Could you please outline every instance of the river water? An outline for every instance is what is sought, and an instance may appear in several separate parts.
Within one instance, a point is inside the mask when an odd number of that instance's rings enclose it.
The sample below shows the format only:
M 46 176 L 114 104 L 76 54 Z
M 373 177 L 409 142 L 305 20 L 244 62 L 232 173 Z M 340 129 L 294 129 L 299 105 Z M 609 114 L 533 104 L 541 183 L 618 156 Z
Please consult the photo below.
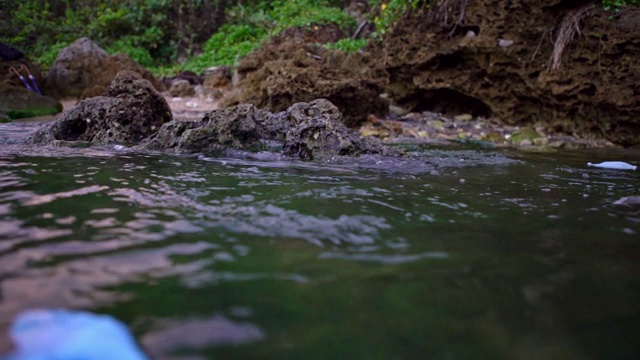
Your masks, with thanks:
M 223 153 L 209 156 L 181 156 L 107 148 L 82 149 L 29 147 L 16 140 L 34 130 L 34 124 L 5 124 L 0 127 L 0 289 L 0 331 L 4 333 L 17 312 L 38 307 L 63 307 L 109 314 L 127 323 L 144 349 L 156 359 L 516 359 L 640 359 L 640 209 L 611 204 L 621 197 L 640 194 L 640 172 L 588 169 L 587 161 L 620 160 L 640 164 L 640 152 L 600 150 L 546 154 L 490 149 L 408 147 L 425 160 L 400 162 L 373 157 L 314 164 L 285 160 L 274 154 Z M 0 353 L 9 349 L 9 342 L 3 334 Z

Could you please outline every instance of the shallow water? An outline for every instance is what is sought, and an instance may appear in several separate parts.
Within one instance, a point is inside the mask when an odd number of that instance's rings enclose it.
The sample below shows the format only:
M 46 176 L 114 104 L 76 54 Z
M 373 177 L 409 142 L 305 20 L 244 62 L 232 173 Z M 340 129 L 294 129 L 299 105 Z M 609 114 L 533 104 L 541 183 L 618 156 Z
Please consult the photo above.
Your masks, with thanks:
M 146 351 L 157 358 L 437 359 L 499 358 L 512 359 L 623 359 L 640 358 L 640 209 L 611 205 L 622 196 L 639 195 L 640 172 L 587 169 L 586 162 L 616 159 L 640 164 L 640 153 L 591 151 L 550 154 L 529 154 L 516 151 L 409 148 L 431 162 L 390 162 L 376 157 L 316 164 L 289 161 L 272 154 L 227 153 L 216 156 L 180 156 L 109 149 L 30 148 L 18 141 L 33 125 L 0 125 L 0 331 L 4 332 L 17 312 L 34 307 L 80 308 L 113 315 L 129 325 Z M 6 336 L 0 343 L 0 352 L 10 347 Z

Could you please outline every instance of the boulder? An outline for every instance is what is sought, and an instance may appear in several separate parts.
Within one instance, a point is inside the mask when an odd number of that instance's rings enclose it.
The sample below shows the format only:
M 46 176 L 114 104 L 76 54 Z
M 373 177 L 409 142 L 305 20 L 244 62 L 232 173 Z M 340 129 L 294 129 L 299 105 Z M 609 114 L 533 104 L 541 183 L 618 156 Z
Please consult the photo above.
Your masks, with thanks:
M 61 119 L 38 130 L 31 139 L 32 143 L 53 144 L 63 141 L 72 141 L 87 142 L 91 144 L 103 144 L 116 143 L 126 145 L 134 145 L 157 132 L 163 124 L 171 120 L 171 111 L 165 99 L 149 82 L 133 71 L 124 70 L 118 73 L 112 83 L 108 86 L 106 95 L 82 100 L 66 113 Z
M 260 150 L 260 140 L 270 140 L 276 138 L 277 129 L 270 128 L 270 124 L 275 123 L 268 120 L 271 114 L 248 104 L 242 104 L 234 108 L 218 109 L 210 112 L 200 121 L 173 121 L 163 126 L 155 137 L 150 141 L 146 147 L 152 149 L 173 149 L 182 153 L 204 152 L 229 148 L 249 150 Z M 283 123 L 287 120 L 283 118 L 279 123 L 282 128 L 279 132 L 282 136 L 288 127 Z
M 172 81 L 169 92 L 172 97 L 189 97 L 195 95 L 195 91 L 188 80 L 180 79 Z
M 273 112 L 279 112 L 298 102 L 308 102 L 318 98 L 324 98 L 336 105 L 343 115 L 342 120 L 348 127 L 354 127 L 365 121 L 368 114 L 382 115 L 388 111 L 388 102 L 380 97 L 388 80 L 388 76 L 381 62 L 372 61 L 372 56 L 363 54 L 349 54 L 335 50 L 329 50 L 319 45 L 306 43 L 299 39 L 291 39 L 275 38 L 244 58 L 240 63 L 236 71 L 240 79 L 235 89 L 221 99 L 221 106 L 231 106 L 243 103 L 249 103 Z
M 7 88 L 0 90 L 0 108 L 9 118 L 14 119 L 53 115 L 62 111 L 63 107 L 59 101 L 50 97 L 40 95 L 34 92 L 23 89 Z
M 286 114 L 292 126 L 286 134 L 283 150 L 285 154 L 298 157 L 303 160 L 326 159 L 336 156 L 359 156 L 365 154 L 378 154 L 386 156 L 402 156 L 403 152 L 401 150 L 383 145 L 378 139 L 370 137 L 365 138 L 346 127 L 342 121 L 342 115 L 336 106 L 324 99 L 319 99 L 306 103 L 297 103 L 288 108 Z
M 97 86 L 106 88 L 121 70 L 128 70 L 136 72 L 146 79 L 159 91 L 165 91 L 164 85 L 159 81 L 148 71 L 131 59 L 128 55 L 120 53 L 110 55 L 88 38 L 80 38 L 69 46 L 62 49 L 48 73 L 45 82 L 45 90 L 56 98 L 80 98 L 86 90 Z
M 196 88 L 196 92 L 200 97 L 216 99 L 220 99 L 232 89 L 232 74 L 230 66 L 217 66 L 206 69 L 205 72 L 204 81 L 201 87 Z
M 385 146 L 379 140 L 372 138 L 364 138 L 345 126 L 342 121 L 342 115 L 336 106 L 323 98 L 306 103 L 296 103 L 283 112 L 272 113 L 259 109 L 253 105 L 245 104 L 230 108 L 215 110 L 207 114 L 202 121 L 173 121 L 163 125 L 156 136 L 148 140 L 142 147 L 155 150 L 172 149 L 181 153 L 195 153 L 213 151 L 228 148 L 256 151 L 265 149 L 268 143 L 276 141 L 280 144 L 284 154 L 297 157 L 303 160 L 316 160 L 327 159 L 334 156 L 357 156 L 365 154 L 378 154 L 388 156 L 403 156 L 403 151 Z
M 205 76 L 203 84 L 204 87 L 210 89 L 228 89 L 231 84 L 232 75 L 230 66 L 215 66 L 217 67 L 212 67 L 205 70 Z

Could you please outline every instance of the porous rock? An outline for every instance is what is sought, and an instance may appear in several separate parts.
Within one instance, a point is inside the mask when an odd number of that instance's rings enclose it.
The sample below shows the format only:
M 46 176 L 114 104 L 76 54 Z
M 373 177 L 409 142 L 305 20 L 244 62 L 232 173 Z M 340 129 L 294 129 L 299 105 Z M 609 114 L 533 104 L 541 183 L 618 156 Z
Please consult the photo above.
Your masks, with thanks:
M 436 6 L 413 12 L 399 20 L 376 53 L 385 61 L 391 79 L 387 91 L 393 100 L 411 111 L 434 111 L 450 115 L 469 113 L 511 125 L 545 126 L 549 133 L 572 134 L 590 137 L 602 137 L 621 145 L 640 144 L 640 67 L 637 56 L 640 45 L 640 11 L 632 7 L 623 8 L 619 13 L 607 12 L 592 1 L 541 0 L 536 2 L 491 0 L 468 1 L 454 0 L 446 3 L 447 8 Z M 553 55 L 555 38 L 563 21 L 571 27 L 578 26 L 580 31 L 566 47 L 558 68 L 550 66 Z M 510 47 L 500 46 L 504 39 L 510 40 Z M 577 14 L 583 14 L 573 26 Z M 476 36 L 465 36 L 472 31 Z
M 249 104 L 242 104 L 235 107 L 215 110 L 209 113 L 200 121 L 174 121 L 164 124 L 155 137 L 149 140 L 143 146 L 150 149 L 173 149 L 178 152 L 185 153 L 205 152 L 229 148 L 253 151 L 264 149 L 265 143 L 275 141 L 281 143 L 284 154 L 307 160 L 327 159 L 333 156 L 357 156 L 365 154 L 379 154 L 389 156 L 402 156 L 403 152 L 397 149 L 385 146 L 379 140 L 372 138 L 364 138 L 345 126 L 342 121 L 342 115 L 338 108 L 326 99 L 319 99 L 306 103 L 297 103 L 280 113 L 271 113 Z
M 181 79 L 177 79 L 172 82 L 170 87 L 169 92 L 172 97 L 189 97 L 195 95 L 195 91 L 188 80 Z
M 175 120 L 164 125 L 153 139 L 150 139 L 146 147 L 152 149 L 172 149 L 182 153 L 204 152 L 229 148 L 249 150 L 257 150 L 260 145 L 260 140 L 270 140 L 275 131 L 268 128 L 272 125 L 269 121 L 270 114 L 249 104 L 242 104 L 233 108 L 219 109 L 210 112 L 200 121 L 185 121 Z
M 156 133 L 161 126 L 172 119 L 171 111 L 166 101 L 162 96 L 150 83 L 135 72 L 126 70 L 118 73 L 116 77 L 107 89 L 106 96 L 95 97 L 83 100 L 70 109 L 61 119 L 38 130 L 30 140 L 34 143 L 52 144 L 61 141 L 84 141 L 94 144 L 105 144 L 114 143 L 126 145 L 133 145 Z
M 256 51 L 250 54 L 241 61 L 236 71 L 241 79 L 234 90 L 221 99 L 221 106 L 231 106 L 243 103 L 249 103 L 273 112 L 283 111 L 293 104 L 300 102 L 307 102 L 320 98 L 326 99 L 336 105 L 343 115 L 342 120 L 348 127 L 355 127 L 366 119 L 368 114 L 382 115 L 387 112 L 388 102 L 380 97 L 388 78 L 381 62 L 371 60 L 373 55 L 357 54 L 349 54 L 335 50 L 330 50 L 318 45 L 306 43 L 299 39 L 275 38 Z
M 363 137 L 345 126 L 342 120 L 342 114 L 334 104 L 324 99 L 318 99 L 307 103 L 297 103 L 288 108 L 286 113 L 292 126 L 287 133 L 283 149 L 284 153 L 291 156 L 297 156 L 304 160 L 327 159 L 336 156 L 357 156 L 365 154 L 379 154 L 387 156 L 401 156 L 403 151 L 383 145 L 378 139 Z

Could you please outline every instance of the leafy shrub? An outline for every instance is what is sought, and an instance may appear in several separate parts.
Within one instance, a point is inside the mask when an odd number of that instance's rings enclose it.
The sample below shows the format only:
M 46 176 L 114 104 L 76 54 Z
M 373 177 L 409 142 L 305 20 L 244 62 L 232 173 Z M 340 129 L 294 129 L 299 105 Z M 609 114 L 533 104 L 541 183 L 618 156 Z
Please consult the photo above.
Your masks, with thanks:
M 640 0 L 602 0 L 602 4 L 605 10 L 609 11 L 610 10 L 619 11 L 622 7 L 630 5 L 636 6 L 640 6 Z
M 378 0 L 374 3 L 378 10 L 376 15 L 373 20 L 376 27 L 375 37 L 380 38 L 390 29 L 392 25 L 411 9 L 416 10 L 419 6 L 432 3 L 430 0 Z

